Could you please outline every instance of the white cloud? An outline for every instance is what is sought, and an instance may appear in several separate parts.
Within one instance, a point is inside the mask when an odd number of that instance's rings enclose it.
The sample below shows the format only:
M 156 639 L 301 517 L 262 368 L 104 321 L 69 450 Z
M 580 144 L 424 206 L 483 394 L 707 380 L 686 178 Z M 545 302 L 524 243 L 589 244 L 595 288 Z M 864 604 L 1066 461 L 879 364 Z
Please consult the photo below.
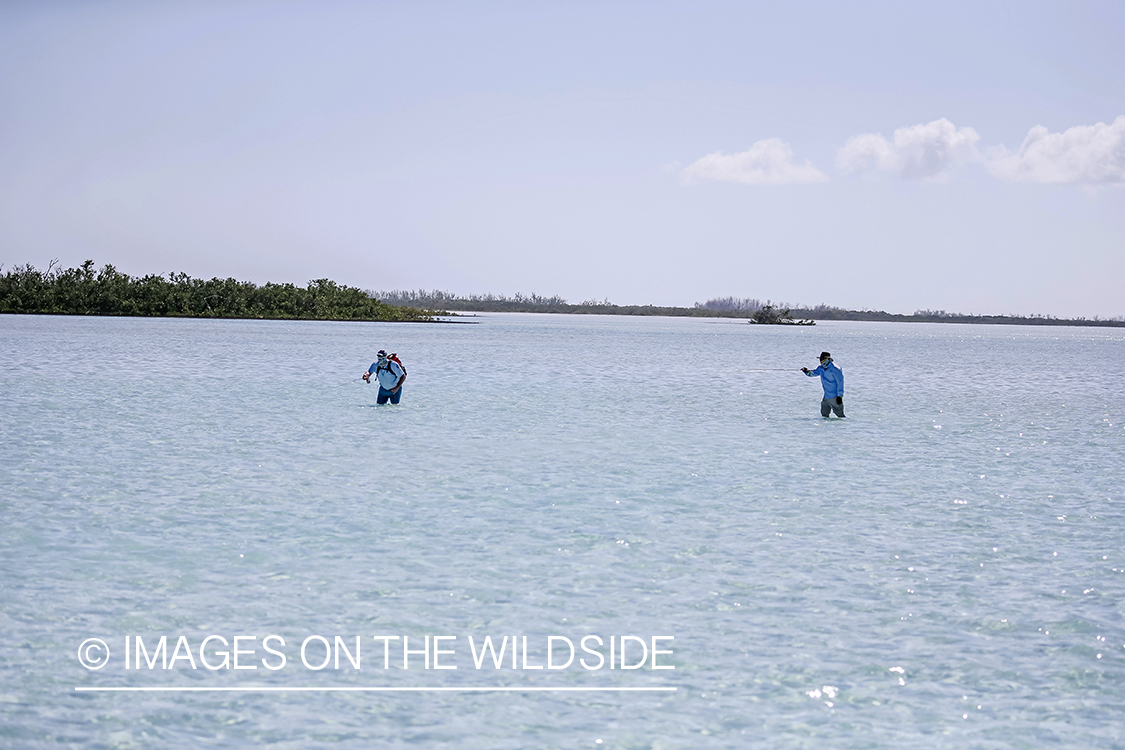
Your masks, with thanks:
M 971 127 L 958 128 L 947 119 L 942 118 L 933 122 L 896 129 L 892 143 L 880 134 L 865 134 L 851 138 L 837 154 L 837 167 L 847 171 L 873 168 L 886 172 L 896 173 L 905 179 L 930 178 L 939 177 L 949 168 L 958 163 L 981 159 L 975 143 L 981 138 Z
M 1031 129 L 1017 153 L 1011 153 L 1004 145 L 989 150 L 986 167 L 993 176 L 1008 180 L 1043 183 L 1067 183 L 1104 184 L 1125 183 L 1125 115 L 1121 115 L 1110 126 L 1100 122 L 1092 126 L 1074 126 L 1061 133 L 1050 133 L 1046 127 L 1039 125 Z
M 776 137 L 755 142 L 747 151 L 730 154 L 718 152 L 706 155 L 683 169 L 682 175 L 685 183 L 690 184 L 708 182 L 732 182 L 751 185 L 770 185 L 816 183 L 828 181 L 828 177 L 806 160 L 802 166 L 791 162 L 793 152 L 787 144 Z

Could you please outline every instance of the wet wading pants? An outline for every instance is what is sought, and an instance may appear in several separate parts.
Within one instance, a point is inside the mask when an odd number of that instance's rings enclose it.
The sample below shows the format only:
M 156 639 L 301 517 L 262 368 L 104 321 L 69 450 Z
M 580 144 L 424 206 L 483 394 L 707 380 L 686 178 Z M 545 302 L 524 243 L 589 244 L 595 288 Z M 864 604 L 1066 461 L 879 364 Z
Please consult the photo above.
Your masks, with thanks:
M 822 417 L 829 418 L 830 412 L 834 412 L 837 417 L 845 417 L 842 404 L 837 404 L 835 398 L 823 398 L 821 404 L 821 411 Z

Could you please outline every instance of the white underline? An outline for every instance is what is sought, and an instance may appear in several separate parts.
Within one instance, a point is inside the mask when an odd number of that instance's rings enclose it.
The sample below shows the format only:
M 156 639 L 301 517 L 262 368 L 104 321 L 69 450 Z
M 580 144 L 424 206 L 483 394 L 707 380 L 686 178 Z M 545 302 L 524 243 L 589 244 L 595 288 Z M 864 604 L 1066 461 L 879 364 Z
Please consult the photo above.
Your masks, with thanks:
M 675 692 L 677 687 L 382 687 L 378 686 L 364 687 L 324 687 L 306 686 L 288 687 L 266 686 L 208 687 L 83 687 L 77 686 L 73 689 L 77 692 Z

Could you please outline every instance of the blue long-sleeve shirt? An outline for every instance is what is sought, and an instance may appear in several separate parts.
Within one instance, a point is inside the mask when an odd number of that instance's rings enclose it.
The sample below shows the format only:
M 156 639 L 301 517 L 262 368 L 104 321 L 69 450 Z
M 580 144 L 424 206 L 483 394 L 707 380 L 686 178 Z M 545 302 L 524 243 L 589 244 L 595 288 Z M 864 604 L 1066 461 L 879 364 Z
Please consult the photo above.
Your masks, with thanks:
M 377 380 L 380 386 L 384 389 L 390 391 L 399 383 L 400 379 L 405 377 L 405 369 L 398 363 L 393 360 L 389 360 L 386 367 L 379 368 L 379 362 L 373 362 L 367 373 L 376 375 Z
M 814 369 L 805 373 L 810 377 L 819 375 L 821 379 L 824 392 L 824 398 L 831 399 L 844 396 L 844 381 L 842 369 L 837 366 L 830 360 L 827 365 L 821 365 Z

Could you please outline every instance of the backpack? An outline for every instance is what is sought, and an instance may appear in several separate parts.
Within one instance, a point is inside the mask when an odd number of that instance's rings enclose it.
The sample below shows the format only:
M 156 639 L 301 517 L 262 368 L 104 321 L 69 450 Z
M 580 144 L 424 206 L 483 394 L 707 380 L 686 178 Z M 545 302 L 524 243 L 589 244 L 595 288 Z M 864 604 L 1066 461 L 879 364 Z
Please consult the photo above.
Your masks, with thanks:
M 394 362 L 399 365 L 402 370 L 404 376 L 406 375 L 406 371 L 405 367 L 399 358 L 398 358 L 396 353 L 390 353 L 387 357 L 388 360 Z M 388 364 L 388 368 L 376 368 L 379 369 L 390 369 Z

